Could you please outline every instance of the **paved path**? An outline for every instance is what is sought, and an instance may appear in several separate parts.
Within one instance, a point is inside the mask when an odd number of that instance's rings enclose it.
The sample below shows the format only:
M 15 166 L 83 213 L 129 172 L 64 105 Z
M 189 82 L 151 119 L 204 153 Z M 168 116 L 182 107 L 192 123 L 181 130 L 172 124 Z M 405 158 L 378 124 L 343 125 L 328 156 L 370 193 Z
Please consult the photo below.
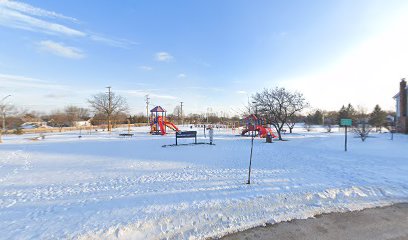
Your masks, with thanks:
M 338 213 L 324 214 L 312 219 L 300 220 L 295 220 L 251 229 L 224 237 L 223 240 L 246 240 L 250 239 L 263 240 L 273 240 L 277 239 L 294 240 L 352 239 L 365 240 L 408 240 L 408 203 L 404 203 L 380 208 L 366 209 L 362 211 L 343 213 Z

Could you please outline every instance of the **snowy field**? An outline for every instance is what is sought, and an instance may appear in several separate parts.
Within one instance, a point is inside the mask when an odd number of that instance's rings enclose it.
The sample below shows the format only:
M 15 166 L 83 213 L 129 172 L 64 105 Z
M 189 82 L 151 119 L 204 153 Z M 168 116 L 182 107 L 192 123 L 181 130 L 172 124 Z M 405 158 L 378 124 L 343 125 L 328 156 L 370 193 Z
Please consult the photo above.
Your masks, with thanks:
M 162 145 L 175 143 L 174 135 L 160 136 L 149 136 L 146 128 L 134 128 L 134 138 L 121 138 L 118 133 L 94 132 L 90 135 L 85 133 L 79 139 L 77 133 L 49 134 L 42 140 L 35 141 L 28 139 L 37 135 L 5 136 L 0 148 L 0 239 L 202 239 L 216 237 L 255 226 L 298 218 L 306 218 L 320 213 L 354 210 L 399 202 L 408 201 L 408 136 L 395 134 L 393 142 L 388 134 L 374 134 L 363 143 L 349 134 L 349 152 L 344 152 L 344 136 L 340 133 L 327 134 L 318 131 L 306 133 L 301 129 L 296 129 L 296 133 L 283 136 L 289 141 L 266 144 L 264 139 L 256 139 L 254 143 L 252 185 L 246 185 L 250 150 L 250 138 L 237 136 L 230 131 L 215 130 L 215 146 L 205 145 L 170 147 L 163 148 Z M 200 133 L 199 142 L 209 142 Z M 182 139 L 181 142 L 190 143 L 193 139 Z

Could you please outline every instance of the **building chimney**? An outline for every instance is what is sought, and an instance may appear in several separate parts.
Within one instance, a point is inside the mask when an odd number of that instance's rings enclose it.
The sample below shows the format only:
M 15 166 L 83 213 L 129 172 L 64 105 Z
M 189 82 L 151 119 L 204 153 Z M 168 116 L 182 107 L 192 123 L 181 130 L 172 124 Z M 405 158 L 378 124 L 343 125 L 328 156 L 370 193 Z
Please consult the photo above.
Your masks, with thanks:
M 407 90 L 406 88 L 407 84 L 404 77 L 403 79 L 402 77 L 400 84 L 400 94 L 399 92 L 400 99 L 399 97 L 400 103 L 400 116 L 402 117 L 406 117 L 407 115 Z

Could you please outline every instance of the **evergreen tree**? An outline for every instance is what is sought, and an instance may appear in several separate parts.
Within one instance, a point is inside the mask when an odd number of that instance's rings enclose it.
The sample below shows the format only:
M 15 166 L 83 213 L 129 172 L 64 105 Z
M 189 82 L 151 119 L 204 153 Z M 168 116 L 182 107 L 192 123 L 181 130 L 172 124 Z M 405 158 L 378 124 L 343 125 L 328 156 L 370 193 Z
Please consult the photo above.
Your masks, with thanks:
M 339 109 L 338 116 L 338 123 L 340 123 L 340 119 L 352 119 L 353 121 L 353 123 L 355 123 L 356 115 L 356 111 L 352 105 L 350 104 L 349 103 L 347 107 L 344 106 L 344 104 L 340 110 Z
M 323 123 L 323 115 L 321 111 L 317 110 L 315 111 L 317 112 L 315 112 L 313 117 L 314 121 L 314 123 L 318 125 L 322 125 Z
M 381 127 L 385 126 L 387 121 L 386 116 L 387 118 L 387 113 L 381 109 L 379 105 L 377 104 L 374 109 L 372 113 L 370 114 L 369 123 L 371 125 L 381 130 Z

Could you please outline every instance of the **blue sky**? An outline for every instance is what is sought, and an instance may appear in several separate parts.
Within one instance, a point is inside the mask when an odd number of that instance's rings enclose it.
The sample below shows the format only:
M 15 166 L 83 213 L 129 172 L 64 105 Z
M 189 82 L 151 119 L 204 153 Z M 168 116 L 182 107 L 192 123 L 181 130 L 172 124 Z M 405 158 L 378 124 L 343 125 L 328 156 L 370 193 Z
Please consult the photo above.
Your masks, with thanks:
M 313 108 L 332 110 L 350 102 L 371 109 L 378 103 L 386 109 L 393 109 L 392 96 L 397 92 L 400 78 L 407 77 L 408 61 L 407 1 L 344 0 L 340 1 L 132 1 L 10 1 L 0 0 L 0 97 L 11 94 L 7 101 L 25 109 L 48 111 L 70 105 L 87 107 L 87 100 L 91 95 L 104 91 L 106 86 L 112 86 L 113 91 L 127 97 L 131 113 L 145 112 L 144 95 L 149 94 L 153 105 L 161 105 L 171 112 L 180 101 L 184 102 L 186 112 L 224 112 L 232 115 L 241 112 L 249 96 L 262 89 L 278 86 L 303 92 Z

